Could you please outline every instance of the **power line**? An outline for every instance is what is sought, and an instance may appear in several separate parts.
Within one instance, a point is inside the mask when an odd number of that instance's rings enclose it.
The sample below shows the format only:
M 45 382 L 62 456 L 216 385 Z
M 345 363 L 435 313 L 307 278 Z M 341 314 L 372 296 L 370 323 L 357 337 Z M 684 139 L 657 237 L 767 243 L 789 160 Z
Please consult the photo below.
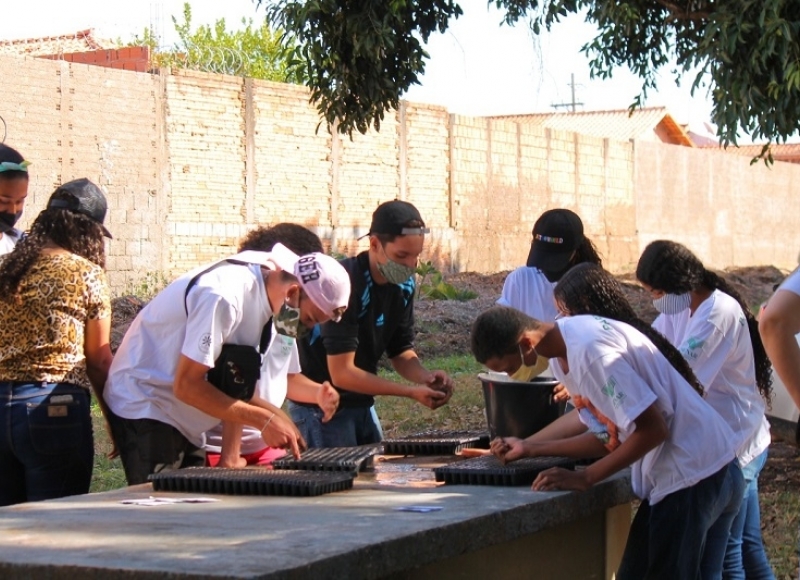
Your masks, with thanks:
M 576 107 L 585 105 L 583 102 L 576 102 L 576 85 L 575 80 L 573 72 L 571 75 L 570 88 L 571 86 L 571 101 L 563 103 L 552 103 L 551 107 L 558 109 L 564 107 L 569 107 L 573 113 L 576 112 Z

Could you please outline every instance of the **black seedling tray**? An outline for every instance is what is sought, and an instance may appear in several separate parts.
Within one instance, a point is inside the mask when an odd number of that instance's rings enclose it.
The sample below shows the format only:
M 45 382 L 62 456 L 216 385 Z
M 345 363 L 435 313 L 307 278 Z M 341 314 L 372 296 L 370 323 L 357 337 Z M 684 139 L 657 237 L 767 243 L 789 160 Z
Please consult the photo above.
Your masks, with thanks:
M 481 431 L 465 431 L 431 430 L 403 437 L 391 439 L 385 439 L 383 443 L 384 455 L 441 455 L 456 454 L 466 448 L 479 448 L 488 449 L 490 441 L 489 433 Z
M 478 485 L 515 486 L 530 485 L 541 471 L 554 467 L 560 467 L 568 469 L 574 469 L 575 461 L 571 459 L 562 457 L 545 457 L 525 458 L 503 465 L 495 456 L 485 456 L 461 461 L 444 466 L 434 468 L 436 481 L 457 485 Z
M 306 496 L 316 496 L 328 493 L 352 489 L 354 474 L 342 472 L 314 472 L 310 471 L 268 470 L 261 468 L 238 469 L 226 468 L 194 467 L 152 474 L 148 478 L 152 483 L 154 491 L 163 491 L 239 495 Z
M 287 469 L 321 471 L 343 471 L 356 473 L 371 467 L 373 457 L 379 449 L 374 446 L 367 446 L 332 448 L 313 448 L 303 452 L 299 459 L 289 456 L 272 461 L 272 467 L 282 470 Z

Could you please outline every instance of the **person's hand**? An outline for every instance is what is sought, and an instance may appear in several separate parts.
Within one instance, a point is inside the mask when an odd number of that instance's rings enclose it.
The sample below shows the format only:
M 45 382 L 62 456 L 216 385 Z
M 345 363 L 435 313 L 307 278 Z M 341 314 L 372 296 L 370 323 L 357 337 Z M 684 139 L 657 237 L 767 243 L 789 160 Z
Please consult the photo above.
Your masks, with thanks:
M 514 437 L 498 437 L 491 441 L 490 448 L 491 452 L 504 464 L 525 457 L 524 440 Z
M 106 430 L 111 443 L 112 448 L 105 456 L 110 460 L 117 458 L 120 454 L 118 448 L 114 439 L 110 425 L 106 420 L 105 424 Z
M 421 404 L 433 410 L 434 410 L 446 403 L 450 396 L 446 391 L 432 388 L 425 384 L 419 384 L 412 387 L 409 396 Z
M 426 383 L 429 388 L 443 392 L 446 396 L 436 402 L 432 409 L 436 409 L 446 404 L 452 396 L 454 391 L 454 383 L 445 371 L 437 370 L 436 371 L 432 371 L 426 381 Z
M 554 467 L 541 472 L 537 476 L 532 485 L 532 490 L 537 491 L 548 491 L 567 490 L 584 491 L 590 488 L 591 484 L 587 479 L 585 470 L 575 471 Z
M 285 449 L 293 455 L 295 459 L 299 459 L 301 452 L 307 450 L 307 445 L 299 431 L 293 422 L 282 412 L 276 412 L 261 431 L 262 438 L 266 445 L 272 447 Z
M 560 402 L 569 400 L 571 396 L 567 389 L 563 384 L 559 383 L 554 387 L 553 392 L 553 402 Z
M 340 396 L 338 392 L 328 381 L 322 383 L 317 396 L 317 404 L 323 412 L 322 423 L 326 423 L 333 417 L 337 410 L 340 400 Z

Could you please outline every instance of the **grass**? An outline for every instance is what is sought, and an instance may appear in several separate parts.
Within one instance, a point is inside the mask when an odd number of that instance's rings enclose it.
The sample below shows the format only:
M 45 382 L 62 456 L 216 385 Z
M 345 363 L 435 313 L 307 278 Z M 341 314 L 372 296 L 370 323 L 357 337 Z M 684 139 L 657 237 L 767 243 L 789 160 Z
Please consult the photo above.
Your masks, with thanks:
M 449 404 L 433 412 L 409 398 L 387 397 L 377 398 L 376 407 L 387 438 L 432 429 L 464 430 L 471 429 L 487 429 L 482 389 L 476 375 L 484 369 L 468 355 L 454 355 L 425 361 L 428 368 L 445 370 L 453 379 L 457 388 Z M 760 497 L 765 543 L 769 558 L 778 580 L 797 580 L 797 532 L 800 525 L 800 496 L 787 482 L 787 489 L 771 492 L 760 491 Z M 105 456 L 112 447 L 99 411 L 95 406 L 93 410 L 95 429 L 96 452 L 94 474 L 91 491 L 96 492 L 119 488 L 125 485 L 124 474 L 119 459 L 109 460 Z M 383 371 L 381 375 L 394 380 L 400 380 L 396 373 Z
M 765 492 L 760 489 L 760 502 L 762 518 L 762 525 L 770 531 L 765 534 L 764 540 L 769 559 L 778 580 L 796 580 L 798 572 L 798 539 L 797 532 L 800 525 L 800 497 L 796 490 L 789 491 Z

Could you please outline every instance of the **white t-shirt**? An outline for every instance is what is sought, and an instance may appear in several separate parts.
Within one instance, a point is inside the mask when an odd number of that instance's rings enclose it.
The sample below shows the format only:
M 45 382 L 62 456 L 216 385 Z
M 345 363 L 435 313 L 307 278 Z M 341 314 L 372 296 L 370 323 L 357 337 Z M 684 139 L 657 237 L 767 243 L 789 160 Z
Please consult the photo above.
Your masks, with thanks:
M 731 431 L 721 418 L 671 365 L 646 336 L 627 324 L 594 316 L 582 315 L 557 320 L 567 348 L 568 374 L 558 364 L 551 365 L 557 378 L 567 386 L 577 409 L 588 409 L 598 422 L 606 427 L 607 438 L 604 442 L 609 450 L 613 450 L 635 430 L 635 421 L 651 404 L 656 404 L 667 424 L 670 434 L 666 440 L 631 465 L 632 488 L 636 494 L 654 504 L 672 492 L 692 486 L 715 473 L 735 458 Z M 587 425 L 595 431 L 603 431 L 595 425 Z
M 757 387 L 754 356 L 747 321 L 741 307 L 734 298 L 719 290 L 715 291 L 699 305 L 693 315 L 689 309 L 673 315 L 660 314 L 653 324 L 654 328 L 663 334 L 682 353 L 706 391 L 705 399 L 723 418 L 734 432 L 737 455 L 741 465 L 745 466 L 768 447 L 771 440 L 768 422 L 765 415 L 765 402 Z
M 21 230 L 13 229 L 13 231 L 4 233 L 0 236 L 0 256 L 10 253 L 14 248 L 16 244 L 19 240 L 22 234 Z
M 800 296 L 800 268 L 798 268 L 789 275 L 781 284 L 778 290 L 785 290 L 790 291 Z
M 545 322 L 553 322 L 557 314 L 553 291 L 555 284 L 547 280 L 546 276 L 538 268 L 523 266 L 512 271 L 505 280 L 501 295 L 497 302 L 498 304 L 511 307 L 521 311 L 533 318 Z
M 273 324 L 271 340 L 263 359 L 260 380 L 257 387 L 259 396 L 279 408 L 283 405 L 287 392 L 287 375 L 301 372 L 300 362 L 295 339 L 277 333 Z M 249 426 L 243 427 L 241 454 L 245 455 L 258 452 L 265 448 L 265 444 L 259 430 Z M 219 424 L 206 433 L 206 439 L 205 450 L 214 453 L 220 453 L 222 440 L 222 426 Z
M 174 394 L 173 383 L 178 361 L 181 354 L 211 369 L 224 343 L 258 346 L 263 327 L 272 315 L 267 298 L 262 274 L 258 265 L 221 264 L 201 276 L 186 297 L 188 317 L 184 308 L 184 294 L 189 281 L 209 265 L 201 267 L 180 277 L 161 292 L 137 315 L 126 334 L 112 362 L 104 396 L 112 411 L 120 417 L 131 419 L 149 418 L 175 426 L 192 444 L 202 447 L 204 442 L 203 433 L 218 424 L 220 420 L 178 400 Z

